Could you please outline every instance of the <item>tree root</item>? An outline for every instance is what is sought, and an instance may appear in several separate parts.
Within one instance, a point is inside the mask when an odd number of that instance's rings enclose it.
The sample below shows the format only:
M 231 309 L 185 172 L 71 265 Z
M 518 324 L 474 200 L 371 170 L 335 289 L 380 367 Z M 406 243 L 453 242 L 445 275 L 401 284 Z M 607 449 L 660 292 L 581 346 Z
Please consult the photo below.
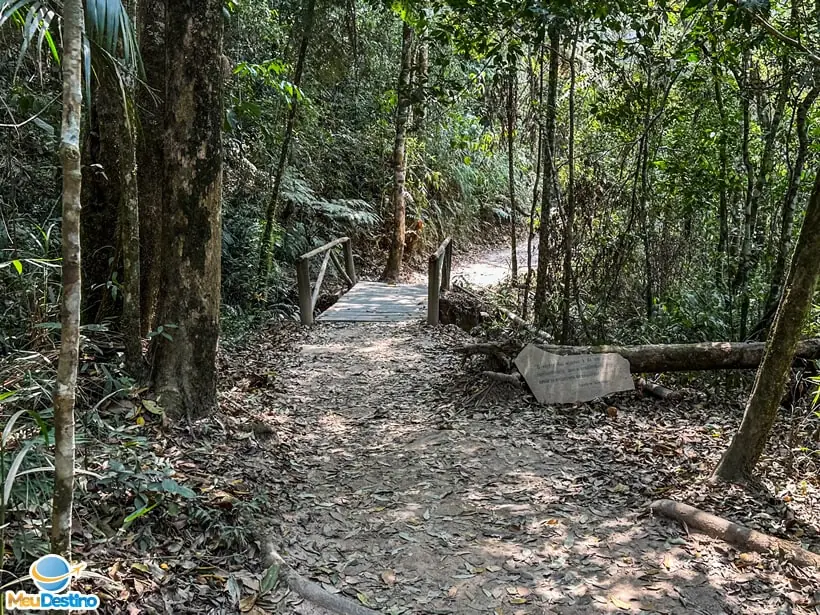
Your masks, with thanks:
M 782 559 L 799 566 L 820 568 L 820 555 L 804 549 L 795 543 L 765 534 L 705 512 L 685 504 L 666 499 L 653 502 L 649 507 L 654 513 L 684 523 L 689 527 L 714 538 L 723 540 L 744 550 L 767 554 L 771 553 Z
M 268 566 L 274 565 L 279 566 L 279 576 L 291 590 L 306 600 L 320 607 L 339 615 L 377 615 L 377 612 L 341 595 L 330 593 L 318 584 L 307 579 L 298 574 L 280 555 L 269 538 L 262 540 L 264 558 Z
M 502 373 L 491 371 L 485 371 L 481 374 L 489 379 L 511 385 L 517 388 L 524 388 L 524 382 L 522 376 L 517 372 L 509 374 Z

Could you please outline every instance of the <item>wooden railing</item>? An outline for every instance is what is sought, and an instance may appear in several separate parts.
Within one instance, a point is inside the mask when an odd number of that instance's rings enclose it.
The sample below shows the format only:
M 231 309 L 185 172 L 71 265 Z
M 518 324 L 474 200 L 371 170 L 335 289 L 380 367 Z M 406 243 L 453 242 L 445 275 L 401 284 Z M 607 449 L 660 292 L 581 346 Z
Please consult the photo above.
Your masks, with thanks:
M 311 251 L 301 256 L 297 264 L 297 277 L 300 311 L 300 320 L 303 325 L 313 325 L 313 314 L 327 269 L 328 263 L 331 262 L 351 289 L 357 282 L 351 240 L 347 237 L 341 237 L 321 247 Z M 311 290 L 310 271 L 310 259 L 325 252 L 325 256 L 318 274 L 315 286 Z M 344 256 L 344 267 L 334 249 L 342 245 Z
M 443 242 L 435 253 L 430 256 L 428 272 L 428 315 L 427 322 L 431 325 L 437 325 L 439 322 L 439 301 L 442 290 L 450 290 L 451 284 L 452 250 L 452 238 L 448 237 Z

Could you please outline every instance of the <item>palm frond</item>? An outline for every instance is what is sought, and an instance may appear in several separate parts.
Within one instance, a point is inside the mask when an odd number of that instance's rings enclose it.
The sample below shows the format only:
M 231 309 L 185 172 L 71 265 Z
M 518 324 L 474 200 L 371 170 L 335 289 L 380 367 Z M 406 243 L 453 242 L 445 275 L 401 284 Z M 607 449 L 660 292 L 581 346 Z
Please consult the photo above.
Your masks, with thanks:
M 121 0 L 85 0 L 86 34 L 83 45 L 86 96 L 90 96 L 93 59 L 98 56 L 103 64 L 114 63 L 114 75 L 120 78 L 123 74 L 132 77 L 143 76 L 144 72 L 132 22 Z M 40 57 L 43 43 L 47 43 L 54 60 L 59 63 L 60 57 L 51 30 L 55 18 L 59 18 L 62 5 L 58 0 L 0 0 L 0 27 L 10 20 L 20 25 L 22 38 L 16 73 L 36 36 L 37 53 Z M 103 53 L 93 54 L 94 48 Z

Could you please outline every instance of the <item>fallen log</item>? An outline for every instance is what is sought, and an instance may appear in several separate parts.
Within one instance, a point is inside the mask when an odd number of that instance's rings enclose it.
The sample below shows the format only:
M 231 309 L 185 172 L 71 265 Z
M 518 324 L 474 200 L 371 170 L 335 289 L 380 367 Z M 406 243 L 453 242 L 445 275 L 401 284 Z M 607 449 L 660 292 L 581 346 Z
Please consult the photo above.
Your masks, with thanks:
M 565 355 L 604 353 L 616 353 L 629 360 L 631 373 L 649 373 L 735 369 L 756 369 L 762 360 L 765 344 L 759 343 L 708 342 L 710 343 L 621 346 L 564 346 L 537 344 L 538 348 L 551 353 Z M 507 362 L 520 352 L 520 347 L 511 348 L 509 344 L 502 346 L 490 343 L 467 345 L 457 351 L 468 356 L 479 354 L 491 355 L 499 358 L 506 357 Z M 809 339 L 798 343 L 795 359 L 808 360 L 820 360 L 820 339 Z
M 684 523 L 690 528 L 717 539 L 723 540 L 745 551 L 751 551 L 766 554 L 771 553 L 798 566 L 809 566 L 820 568 L 820 555 L 804 549 L 795 543 L 759 532 L 688 505 L 671 500 L 660 500 L 652 503 L 649 508 L 656 514 Z
M 674 401 L 681 399 L 682 395 L 679 391 L 675 391 L 659 384 L 648 381 L 643 378 L 639 378 L 636 383 L 636 388 L 641 391 L 663 400 Z
M 552 340 L 551 336 L 547 333 L 540 330 L 515 313 L 497 306 L 496 310 L 514 323 L 531 333 L 537 341 L 547 343 Z
M 708 342 L 695 344 L 668 344 L 658 345 L 577 347 L 573 346 L 538 345 L 543 350 L 557 354 L 617 353 L 629 360 L 632 373 L 649 373 L 687 371 L 703 371 L 729 369 L 756 369 L 762 360 L 765 348 L 765 343 Z M 809 360 L 820 359 L 820 339 L 809 339 L 799 343 L 795 358 Z
M 268 566 L 278 566 L 279 570 L 278 575 L 292 591 L 299 595 L 304 599 L 326 610 L 339 615 L 376 615 L 378 612 L 341 595 L 328 592 L 320 585 L 301 576 L 285 561 L 277 551 L 270 540 L 264 537 L 260 537 L 263 545 L 263 556 Z

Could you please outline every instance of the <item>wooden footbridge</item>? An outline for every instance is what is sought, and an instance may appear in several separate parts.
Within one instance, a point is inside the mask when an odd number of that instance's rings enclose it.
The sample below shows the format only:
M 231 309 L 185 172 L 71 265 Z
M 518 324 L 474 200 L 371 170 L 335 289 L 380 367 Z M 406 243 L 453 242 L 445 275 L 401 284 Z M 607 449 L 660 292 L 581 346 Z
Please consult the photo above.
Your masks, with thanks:
M 352 241 L 347 237 L 342 237 L 301 256 L 297 264 L 297 275 L 301 322 L 305 325 L 313 324 L 314 320 L 329 322 L 398 322 L 420 319 L 426 314 L 428 324 L 439 324 L 439 301 L 441 290 L 450 290 L 452 265 L 452 239 L 448 237 L 429 259 L 428 284 L 391 284 L 367 281 L 358 281 L 353 258 Z M 314 319 L 314 313 L 328 266 L 332 263 L 349 289 L 334 305 Z M 311 259 L 324 254 L 324 258 L 319 268 L 315 283 L 311 283 Z

